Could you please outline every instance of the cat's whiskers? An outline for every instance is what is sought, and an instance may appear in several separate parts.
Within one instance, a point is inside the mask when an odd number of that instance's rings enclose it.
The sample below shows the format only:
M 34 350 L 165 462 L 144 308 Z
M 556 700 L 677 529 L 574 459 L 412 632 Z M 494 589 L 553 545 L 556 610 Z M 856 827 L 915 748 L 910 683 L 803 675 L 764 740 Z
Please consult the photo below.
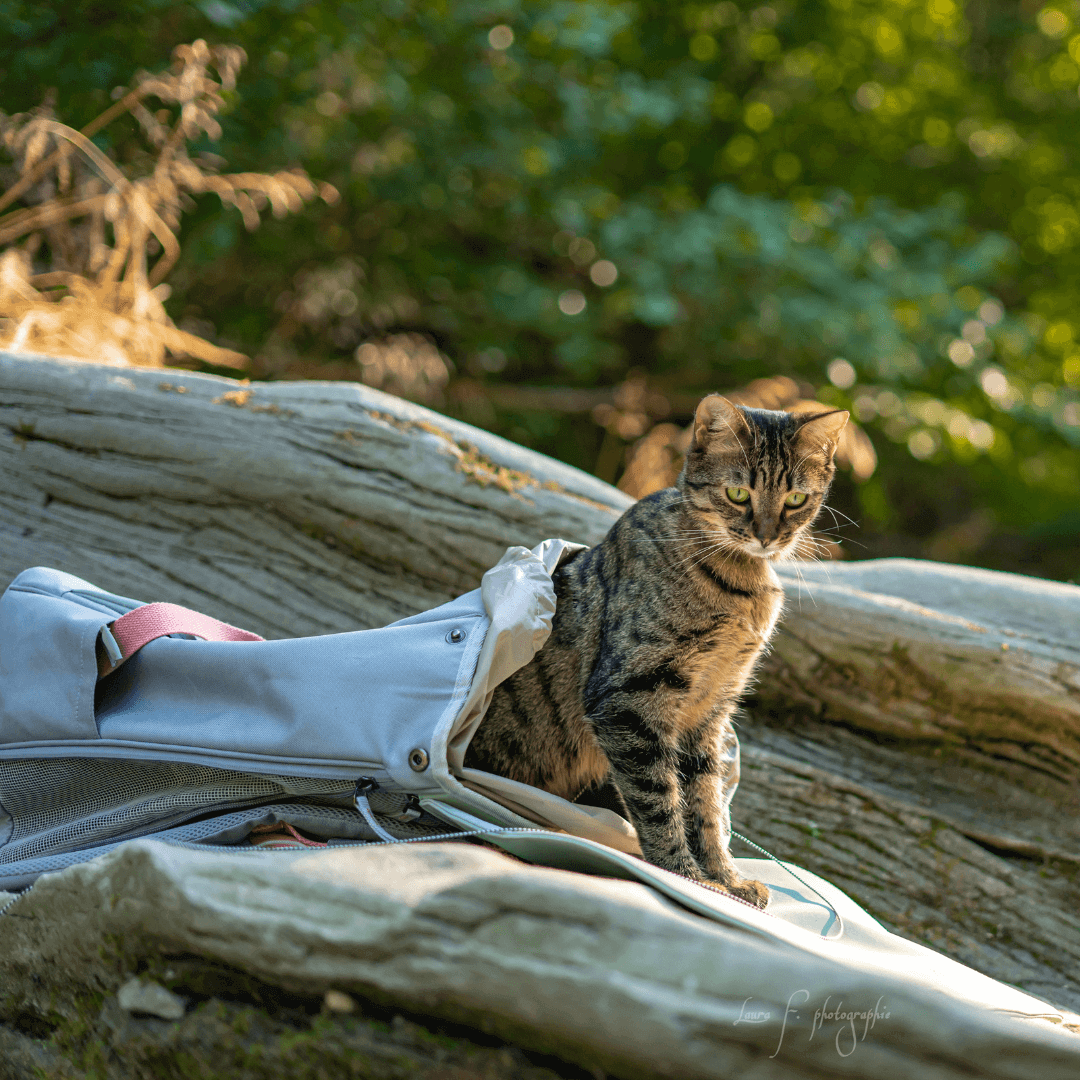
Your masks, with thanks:
M 829 565 L 832 560 L 828 547 L 823 542 L 811 537 L 802 537 L 797 545 L 799 560 L 822 562 L 826 577 L 831 585 L 832 581 Z M 802 574 L 796 565 L 796 572 Z
M 705 542 L 713 542 L 722 538 L 722 533 L 716 529 L 708 530 L 705 529 L 683 535 L 676 535 L 659 538 L 655 538 L 655 542 L 670 542 L 690 545 Z
M 791 549 L 795 558 L 791 563 L 799 583 L 799 603 L 801 611 L 801 597 L 802 589 L 805 585 L 808 595 L 816 607 L 816 601 L 809 583 L 803 575 L 799 561 L 815 561 L 823 563 L 827 579 L 831 582 L 831 574 L 827 565 L 832 559 L 825 557 L 830 554 L 829 550 L 830 544 L 809 533 L 805 533 L 796 537 Z
M 830 533 L 835 532 L 839 533 L 840 530 L 849 527 L 860 527 L 859 523 L 844 513 L 827 504 L 823 503 L 820 509 L 828 511 L 833 519 L 833 527 L 830 529 L 818 529 L 818 533 Z M 860 544 L 849 537 L 844 536 L 844 539 L 857 546 L 865 547 L 865 545 Z M 843 523 L 838 519 L 843 518 Z
M 696 532 L 683 535 L 676 534 L 658 538 L 638 538 L 633 541 L 635 543 L 691 543 L 698 539 L 708 539 L 713 537 L 715 533 L 705 530 L 701 530 Z
M 795 539 L 794 546 L 798 547 L 807 546 L 813 548 L 819 548 L 825 551 L 829 546 L 829 542 L 809 532 L 806 532 Z
M 813 594 L 808 582 L 804 578 L 800 568 L 795 564 L 796 575 L 799 583 L 799 609 L 801 612 L 801 599 L 803 586 L 805 587 L 808 595 L 816 608 L 816 599 Z
M 859 523 L 842 512 L 837 510 L 833 507 L 825 503 L 822 503 L 821 509 L 827 510 L 831 515 L 832 513 L 835 523 L 837 514 L 838 515 L 846 519 L 846 521 L 855 527 L 859 527 Z
M 818 553 L 827 553 L 830 549 L 830 544 L 824 540 L 811 536 L 804 536 L 797 539 L 794 547 L 798 552 L 800 558 L 803 557 L 805 552 L 810 552 L 813 558 L 819 558 Z
M 830 543 L 840 544 L 845 543 L 849 545 L 867 549 L 867 545 L 863 544 L 849 536 L 843 535 L 837 535 L 837 530 L 831 529 L 817 529 L 816 531 L 820 536 L 830 536 Z
M 703 548 L 699 547 L 693 550 L 689 551 L 680 563 L 681 566 L 696 565 L 705 559 L 712 553 L 724 549 L 725 545 L 725 541 L 720 538 L 715 538 Z
M 722 548 L 719 544 L 715 544 L 707 548 L 690 553 L 679 562 L 679 566 L 682 571 L 681 577 L 691 572 L 689 571 L 707 560 L 713 555 L 722 550 Z
M 688 554 L 681 564 L 684 568 L 683 576 L 687 575 L 693 569 L 701 564 L 714 555 L 720 552 L 727 552 L 734 554 L 738 550 L 727 537 L 719 537 L 712 545 L 702 552 L 695 551 Z M 730 559 L 730 554 L 722 561 L 725 565 Z
M 742 553 L 738 545 L 734 543 L 727 538 L 718 541 L 712 551 L 706 553 L 693 564 L 695 566 L 699 565 L 714 554 L 719 553 L 723 553 L 721 560 L 721 567 L 725 567 L 732 563 L 735 556 Z M 687 572 L 693 567 L 687 567 Z
M 666 536 L 674 538 L 688 538 L 698 536 L 710 536 L 715 535 L 717 531 L 715 528 L 701 527 L 681 530 L 671 530 L 666 533 Z
M 812 538 L 805 536 L 797 536 L 791 547 L 794 557 L 790 563 L 797 577 L 799 591 L 798 596 L 799 610 L 801 611 L 802 590 L 805 586 L 808 595 L 816 608 L 816 599 L 809 584 L 803 576 L 798 560 L 802 560 L 804 555 L 803 544 Z M 820 557 L 815 555 L 810 561 L 814 561 Z
M 822 553 L 813 548 L 808 548 L 800 546 L 796 552 L 796 558 L 792 560 L 791 565 L 797 569 L 799 569 L 801 563 L 816 562 L 827 563 L 828 559 L 824 558 Z
M 685 555 L 675 550 L 673 554 L 679 567 L 685 567 L 689 561 L 713 549 L 719 541 L 716 537 L 703 537 L 693 540 L 678 540 L 686 549 Z

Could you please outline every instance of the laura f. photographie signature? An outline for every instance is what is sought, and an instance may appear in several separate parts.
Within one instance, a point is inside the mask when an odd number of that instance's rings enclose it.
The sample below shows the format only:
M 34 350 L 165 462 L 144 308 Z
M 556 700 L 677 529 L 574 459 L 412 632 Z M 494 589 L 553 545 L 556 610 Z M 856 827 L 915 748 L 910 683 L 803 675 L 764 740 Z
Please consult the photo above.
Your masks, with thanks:
M 814 1013 L 814 1019 L 808 1042 L 812 1041 L 818 1033 L 824 1031 L 825 1025 L 837 1024 L 833 1042 L 840 1057 L 849 1057 L 874 1027 L 877 1021 L 888 1019 L 892 1013 L 883 1005 L 884 997 L 879 997 L 871 1009 L 844 1009 L 842 998 L 830 1010 L 831 994 Z M 789 1020 L 797 1023 L 801 1018 L 799 1006 L 804 1007 L 809 1003 L 810 993 L 805 988 L 792 992 L 787 1001 L 782 1020 L 778 1044 L 771 1058 L 776 1058 L 783 1045 Z M 753 997 L 744 999 L 739 1017 L 732 1024 L 758 1024 L 770 1022 L 773 1015 L 772 1009 L 752 1007 Z

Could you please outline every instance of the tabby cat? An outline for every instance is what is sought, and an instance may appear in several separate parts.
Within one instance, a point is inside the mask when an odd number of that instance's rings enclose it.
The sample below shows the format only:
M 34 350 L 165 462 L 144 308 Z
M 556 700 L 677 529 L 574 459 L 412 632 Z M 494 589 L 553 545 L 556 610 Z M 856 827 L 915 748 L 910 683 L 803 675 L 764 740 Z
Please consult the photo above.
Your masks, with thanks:
M 720 796 L 734 741 L 731 716 L 775 627 L 782 605 L 782 589 L 770 561 L 795 552 L 826 497 L 834 472 L 833 455 L 849 413 L 841 411 L 802 415 L 740 407 L 715 394 L 704 399 L 696 410 L 692 443 L 676 486 L 648 496 L 627 510 L 600 544 L 565 558 L 553 575 L 557 602 L 551 637 L 530 663 L 496 688 L 491 705 L 468 750 L 465 764 L 533 785 L 571 800 L 610 781 L 637 832 L 643 855 L 649 862 L 693 879 L 711 881 L 760 908 L 769 903 L 766 886 L 740 876 L 727 849 L 727 808 Z

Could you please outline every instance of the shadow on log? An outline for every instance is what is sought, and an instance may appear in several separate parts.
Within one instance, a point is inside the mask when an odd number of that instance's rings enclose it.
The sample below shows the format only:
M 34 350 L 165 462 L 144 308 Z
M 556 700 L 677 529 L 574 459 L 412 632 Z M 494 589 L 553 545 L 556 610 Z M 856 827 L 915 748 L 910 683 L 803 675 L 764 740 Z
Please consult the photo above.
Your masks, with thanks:
M 249 385 L 183 372 L 144 371 L 0 354 L 0 585 L 31 564 L 53 565 L 121 594 L 185 604 L 272 638 L 375 627 L 470 590 L 507 547 L 557 536 L 586 543 L 597 542 L 631 500 L 592 477 L 477 430 L 359 385 L 310 383 Z M 892 929 L 1066 1009 L 1080 1012 L 1080 672 L 1080 588 L 997 573 L 902 560 L 784 568 L 788 611 L 742 722 L 743 780 L 733 805 L 734 827 L 759 844 L 832 880 Z

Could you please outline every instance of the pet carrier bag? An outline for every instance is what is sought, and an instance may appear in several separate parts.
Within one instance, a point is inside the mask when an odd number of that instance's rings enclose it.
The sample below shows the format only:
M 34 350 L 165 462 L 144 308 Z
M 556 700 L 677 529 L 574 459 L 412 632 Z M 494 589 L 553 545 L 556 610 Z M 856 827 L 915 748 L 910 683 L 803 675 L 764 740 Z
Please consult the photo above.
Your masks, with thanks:
M 379 629 L 270 642 L 174 604 L 145 604 L 104 591 L 67 573 L 39 567 L 21 573 L 0 599 L 0 888 L 20 888 L 40 873 L 85 860 L 126 839 L 148 835 L 188 843 L 235 843 L 283 822 L 330 843 L 418 838 L 455 828 L 550 828 L 596 841 L 625 853 L 640 852 L 632 826 L 612 811 L 573 804 L 540 790 L 463 766 L 464 752 L 497 683 L 530 660 L 549 635 L 556 600 L 550 576 L 560 559 L 581 546 L 555 540 L 529 549 L 512 547 L 476 589 L 449 603 Z

